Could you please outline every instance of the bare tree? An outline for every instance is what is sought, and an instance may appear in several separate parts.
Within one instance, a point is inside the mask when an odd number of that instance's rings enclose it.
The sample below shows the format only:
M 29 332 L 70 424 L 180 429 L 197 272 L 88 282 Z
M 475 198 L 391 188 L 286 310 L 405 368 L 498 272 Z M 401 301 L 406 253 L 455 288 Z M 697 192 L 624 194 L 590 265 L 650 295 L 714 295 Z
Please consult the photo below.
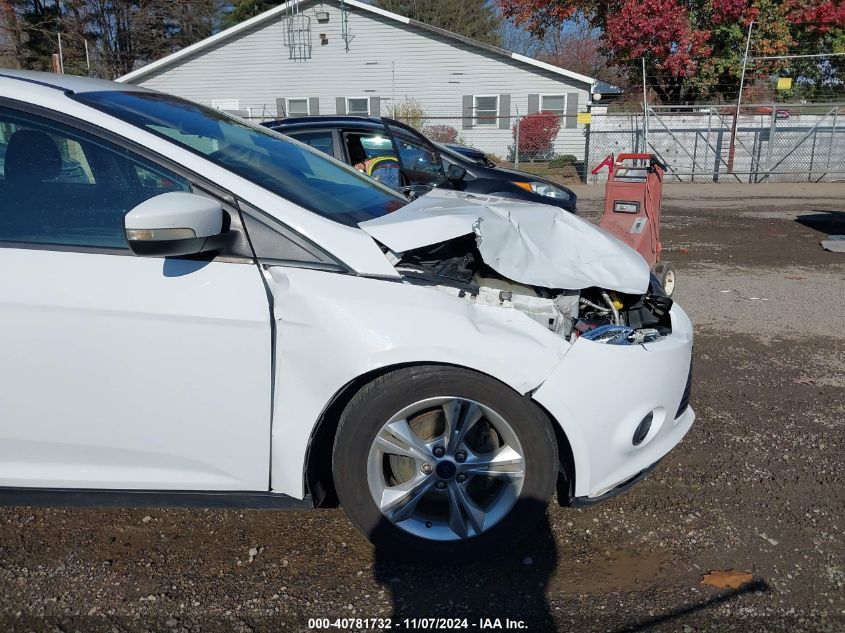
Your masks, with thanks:
M 526 30 L 519 27 L 509 20 L 504 20 L 499 28 L 500 45 L 507 50 L 523 55 L 531 57 L 535 57 L 545 52 L 546 46 L 545 41 L 535 36 Z
M 18 67 L 21 42 L 21 34 L 16 12 L 10 1 L 11 0 L 0 0 L 0 66 L 5 67 Z
M 100 77 L 114 78 L 129 72 L 139 65 L 150 62 L 211 35 L 215 21 L 218 17 L 220 0 L 0 0 L 0 44 L 21 67 L 43 70 L 49 70 L 52 53 L 58 52 L 57 35 L 62 34 L 64 71 L 77 74 L 89 73 Z
M 547 32 L 544 41 L 544 50 L 536 56 L 541 60 L 593 78 L 599 79 L 621 87 L 626 81 L 608 61 L 602 53 L 600 35 L 582 15 L 562 25 L 560 29 Z

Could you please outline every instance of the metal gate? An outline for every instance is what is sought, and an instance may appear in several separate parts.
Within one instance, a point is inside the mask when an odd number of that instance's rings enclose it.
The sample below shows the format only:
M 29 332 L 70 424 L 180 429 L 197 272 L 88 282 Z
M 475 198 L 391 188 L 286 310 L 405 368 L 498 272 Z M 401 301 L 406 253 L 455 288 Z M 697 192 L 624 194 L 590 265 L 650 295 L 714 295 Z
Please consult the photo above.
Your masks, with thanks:
M 733 170 L 728 169 L 730 145 L 735 107 L 727 105 L 683 106 L 650 106 L 644 118 L 641 111 L 635 114 L 594 114 L 590 131 L 590 160 L 595 163 L 608 154 L 623 151 L 646 151 L 658 155 L 668 166 L 667 177 L 685 182 L 710 182 L 727 181 L 748 183 L 845 180 L 845 104 L 760 104 L 743 106 L 738 119 L 734 147 Z

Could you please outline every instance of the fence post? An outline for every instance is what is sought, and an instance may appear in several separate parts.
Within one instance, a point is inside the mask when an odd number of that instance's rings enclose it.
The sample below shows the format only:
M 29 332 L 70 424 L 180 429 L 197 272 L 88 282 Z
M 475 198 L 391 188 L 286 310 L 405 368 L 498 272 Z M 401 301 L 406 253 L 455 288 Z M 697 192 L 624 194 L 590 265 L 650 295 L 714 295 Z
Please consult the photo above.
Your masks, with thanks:
M 812 178 L 814 162 L 815 157 L 818 134 L 818 130 L 817 128 L 813 135 L 813 139 L 810 156 L 810 161 L 807 181 L 812 183 Z
M 773 101 L 771 108 L 772 107 L 767 153 L 765 168 L 766 173 L 766 177 L 771 182 L 769 171 L 773 155 L 775 134 L 776 134 L 777 123 L 776 110 L 776 105 Z
M 712 106 L 708 108 L 708 115 L 707 130 L 705 140 L 705 145 L 703 163 L 705 171 L 702 175 L 706 176 L 706 171 L 708 168 L 708 159 L 710 144 L 710 139 L 712 127 Z M 694 177 L 692 182 L 695 182 Z M 717 164 L 718 167 L 718 161 Z
M 740 109 L 746 69 L 748 59 L 752 29 L 754 23 L 752 20 L 749 24 L 745 50 L 743 61 L 736 107 L 731 132 L 727 165 L 727 169 L 728 173 L 733 173 L 735 153 L 735 146 Z
M 516 113 L 515 136 L 515 166 L 519 167 L 520 161 L 520 152 L 519 148 L 520 144 L 520 119 L 518 110 L 518 106 L 516 106 Z
M 643 96 L 643 131 L 644 145 L 643 152 L 647 154 L 649 150 L 648 145 L 648 140 L 649 132 L 647 92 L 646 75 L 645 59 L 643 56 L 642 61 Z
M 834 144 L 839 108 L 837 107 L 834 111 L 832 124 L 829 144 L 827 157 L 826 162 L 826 170 L 829 170 L 830 166 L 832 152 Z M 824 174 L 827 175 L 827 172 Z
M 592 93 L 589 100 L 586 105 L 587 113 L 590 114 L 590 123 L 585 126 L 585 144 L 584 159 L 582 173 L 582 182 L 586 184 L 588 182 L 588 178 L 590 159 L 590 144 L 591 136 L 592 114 Z

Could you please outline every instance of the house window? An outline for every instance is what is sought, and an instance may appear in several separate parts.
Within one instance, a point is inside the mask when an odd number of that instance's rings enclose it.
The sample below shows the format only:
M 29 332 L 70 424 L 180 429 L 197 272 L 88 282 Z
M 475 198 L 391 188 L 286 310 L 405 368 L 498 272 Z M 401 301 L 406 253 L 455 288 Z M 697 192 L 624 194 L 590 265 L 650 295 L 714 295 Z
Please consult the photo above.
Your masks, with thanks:
M 565 95 L 543 95 L 541 98 L 541 111 L 551 112 L 559 116 L 564 116 L 566 112 L 566 99 Z
M 308 98 L 294 98 L 292 99 L 287 99 L 287 116 L 291 117 L 304 116 L 309 116 Z
M 347 114 L 361 116 L 369 116 L 369 99 L 365 97 L 366 98 L 347 98 Z
M 474 96 L 475 106 L 475 117 L 476 125 L 481 126 L 496 126 L 498 122 L 497 120 L 498 114 L 499 98 L 497 94 L 493 96 Z

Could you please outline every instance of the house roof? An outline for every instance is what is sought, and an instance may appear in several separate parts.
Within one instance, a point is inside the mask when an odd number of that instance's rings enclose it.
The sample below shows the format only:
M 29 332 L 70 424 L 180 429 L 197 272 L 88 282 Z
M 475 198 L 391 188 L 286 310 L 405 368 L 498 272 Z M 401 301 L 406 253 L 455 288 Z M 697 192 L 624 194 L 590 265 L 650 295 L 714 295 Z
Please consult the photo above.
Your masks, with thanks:
M 594 86 L 593 92 L 611 96 L 615 96 L 623 94 L 624 90 L 622 88 L 601 80 L 597 80 Z
M 427 24 L 381 9 L 357 0 L 343 0 L 346 5 L 404 24 L 416 27 L 510 59 L 571 79 L 592 85 L 596 80 L 590 77 L 491 45 L 483 43 L 438 27 Z M 206 49 L 223 43 L 238 36 L 241 32 L 278 18 L 284 14 L 290 4 L 300 0 L 289 0 L 284 3 L 192 45 L 122 76 L 115 81 L 129 83 L 142 79 L 147 75 Z

